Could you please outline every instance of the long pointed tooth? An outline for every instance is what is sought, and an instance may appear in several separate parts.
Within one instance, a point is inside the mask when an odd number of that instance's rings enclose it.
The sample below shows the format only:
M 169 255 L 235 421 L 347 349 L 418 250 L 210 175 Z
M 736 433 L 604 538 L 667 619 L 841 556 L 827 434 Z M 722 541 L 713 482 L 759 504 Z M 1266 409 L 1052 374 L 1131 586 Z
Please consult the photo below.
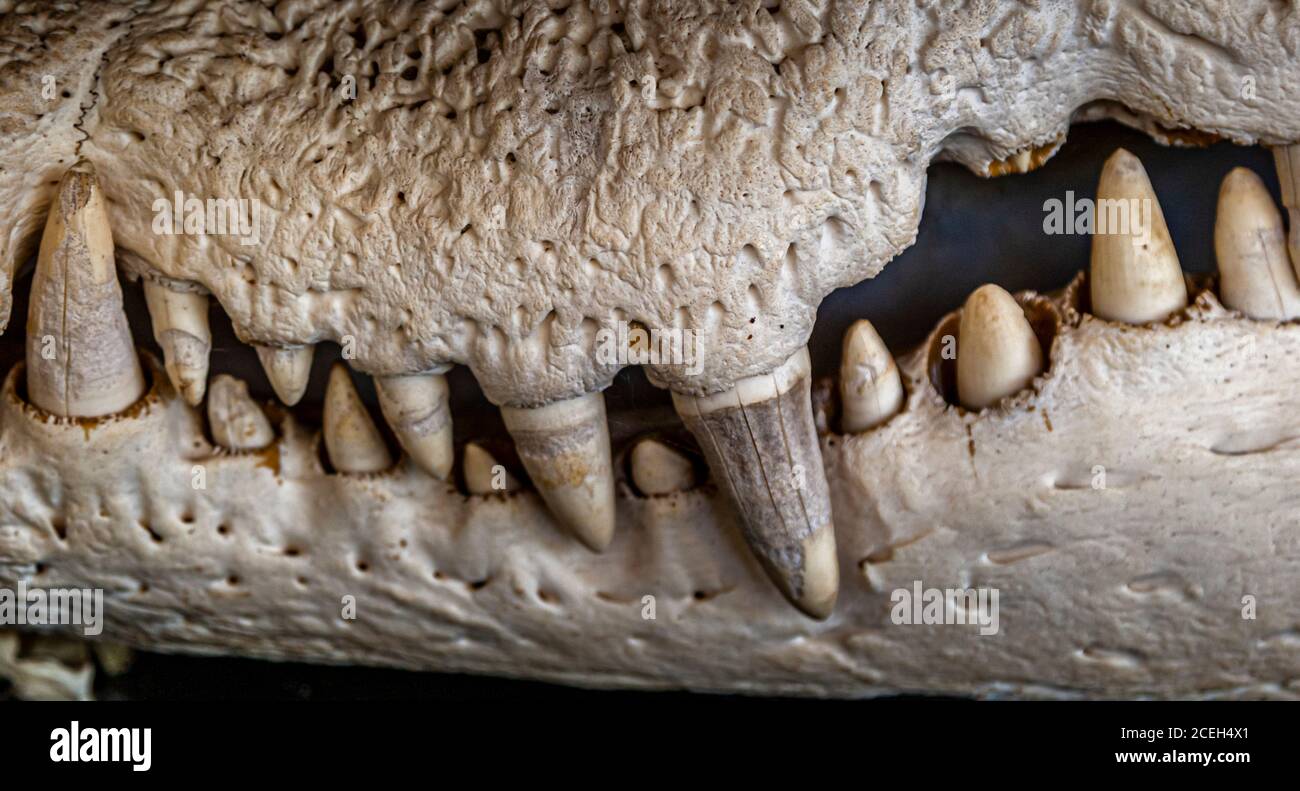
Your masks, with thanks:
M 1093 314 L 1106 320 L 1137 324 L 1162 320 L 1187 305 L 1187 290 L 1179 260 L 1158 201 L 1144 168 L 1138 158 L 1121 148 L 1116 150 L 1104 165 L 1098 185 L 1089 281 Z
M 898 368 L 888 349 L 870 322 L 862 318 L 850 326 L 843 339 L 840 384 L 842 410 L 841 425 L 845 432 L 854 433 L 866 431 L 893 416 L 902 406 L 904 393 Z
M 205 294 L 174 290 L 156 281 L 145 280 L 144 291 L 155 338 L 163 351 L 166 371 L 173 385 L 191 406 L 196 406 L 202 401 L 207 383 L 211 342 L 208 318 L 209 297 Z
M 1300 277 L 1300 144 L 1273 147 L 1275 163 L 1278 174 L 1282 201 L 1288 212 L 1289 220 L 1288 251 L 1292 265 L 1298 277 Z
M 658 440 L 646 438 L 640 441 L 633 447 L 630 460 L 632 477 L 637 489 L 646 495 L 663 495 L 690 489 L 694 486 L 695 478 L 694 466 L 689 459 Z
M 346 365 L 336 362 L 330 372 L 325 396 L 323 421 L 325 442 L 331 464 L 341 473 L 375 473 L 391 468 L 393 461 L 385 443 L 354 386 Z
M 424 374 L 377 377 L 375 381 L 381 410 L 402 446 L 419 467 L 432 476 L 445 480 L 450 473 L 454 460 L 452 421 L 448 404 L 449 388 L 445 376 L 438 374 Z
M 959 326 L 957 362 L 957 381 L 958 397 L 964 407 L 976 410 L 991 406 L 1026 387 L 1043 369 L 1042 349 L 1034 332 L 1022 309 L 1011 294 L 995 284 L 985 284 L 972 293 L 963 306 Z
M 135 402 L 145 392 L 145 382 L 124 310 L 117 275 L 112 237 L 102 195 L 92 164 L 82 159 L 69 169 L 62 179 L 50 209 L 33 278 L 28 316 L 26 358 L 28 395 L 34 405 L 46 411 L 63 417 L 96 417 L 118 412 Z
M 232 376 L 222 374 L 213 378 L 208 394 L 208 411 L 209 423 L 213 438 L 220 446 L 235 450 L 258 450 L 266 447 L 274 441 L 275 435 L 270 423 L 260 407 L 251 399 L 245 382 Z
M 518 481 L 486 450 L 476 443 L 470 442 L 465 445 L 462 463 L 462 469 L 466 488 L 471 495 L 484 495 L 517 491 L 520 487 Z
M 312 365 L 315 347 L 311 345 L 292 347 L 274 347 L 255 345 L 259 359 L 278 398 L 287 406 L 293 406 L 301 399 L 307 387 Z
M 603 551 L 612 540 L 615 522 L 615 499 L 609 437 L 603 394 L 596 392 L 534 408 L 502 407 L 502 415 L 526 470 L 555 518 L 569 529 L 590 549 L 597 552 Z
M 1220 292 L 1225 305 L 1255 319 L 1268 320 L 1287 320 L 1300 316 L 1300 288 L 1288 259 L 1282 218 L 1262 180 L 1251 170 L 1238 166 L 1223 179 L 1219 193 L 1215 232 L 1215 249 L 1220 275 Z
M 701 446 L 715 478 L 737 510 L 747 542 L 779 589 L 797 608 L 813 618 L 824 619 L 831 613 L 838 593 L 839 573 L 829 493 L 811 409 L 809 355 L 805 347 L 771 373 L 742 379 L 729 390 L 701 397 L 673 392 L 675 409 Z

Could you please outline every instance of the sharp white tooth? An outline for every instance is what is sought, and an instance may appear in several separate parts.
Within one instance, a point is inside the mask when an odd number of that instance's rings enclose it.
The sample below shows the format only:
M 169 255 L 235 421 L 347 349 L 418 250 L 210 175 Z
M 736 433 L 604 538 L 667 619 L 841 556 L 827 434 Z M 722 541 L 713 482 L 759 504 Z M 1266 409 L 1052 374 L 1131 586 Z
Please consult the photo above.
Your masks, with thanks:
M 630 457 L 632 478 L 638 490 L 647 495 L 664 495 L 687 490 L 694 486 L 695 474 L 693 465 L 689 459 L 656 439 L 643 439 L 634 446 Z
M 173 385 L 190 405 L 196 406 L 202 401 L 207 383 L 211 342 L 208 318 L 208 295 L 174 290 L 158 282 L 145 279 L 144 290 L 155 339 L 163 350 L 166 371 Z
M 1022 309 L 1011 294 L 995 284 L 987 284 L 974 291 L 964 304 L 960 318 L 957 357 L 957 381 L 958 397 L 964 407 L 977 410 L 994 405 L 1000 400 L 1025 388 L 1043 370 L 1043 358 L 1040 344 Z
M 346 365 L 336 362 L 330 372 L 324 401 L 324 439 L 331 464 L 341 473 L 374 473 L 389 469 L 394 462 L 381 435 L 356 391 Z
M 840 389 L 842 409 L 841 426 L 846 433 L 863 432 L 885 421 L 898 412 L 902 405 L 904 394 L 899 371 L 890 352 L 870 322 L 864 319 L 855 322 L 845 334 L 842 347 L 842 360 L 840 376 Z
M 450 473 L 454 460 L 452 421 L 448 403 L 449 389 L 445 376 L 438 374 L 379 376 L 375 380 L 381 410 L 405 451 L 420 468 L 434 477 L 445 480 Z
M 1300 277 L 1300 144 L 1272 148 L 1278 175 L 1282 201 L 1288 212 L 1289 220 L 1288 249 L 1291 263 L 1298 277 Z
M 811 408 L 809 355 L 805 347 L 771 373 L 742 379 L 727 391 L 703 396 L 672 393 L 676 410 L 701 446 L 716 481 L 736 509 L 749 546 L 787 599 L 808 616 L 822 620 L 830 615 L 838 593 L 839 571 L 830 499 Z
M 1186 285 L 1177 255 L 1158 201 L 1144 168 L 1138 158 L 1121 148 L 1106 161 L 1098 184 L 1089 280 L 1092 314 L 1106 320 L 1137 324 L 1159 321 L 1187 305 Z
M 555 518 L 569 529 L 590 549 L 597 552 L 603 551 L 612 540 L 615 522 L 615 500 L 609 436 L 603 394 L 596 392 L 534 408 L 502 407 L 502 415 L 526 470 Z
M 209 423 L 213 438 L 220 446 L 235 450 L 258 450 L 266 447 L 274 441 L 275 435 L 270 423 L 260 407 L 251 399 L 245 382 L 232 376 L 222 374 L 213 378 L 208 395 L 208 411 Z
M 517 491 L 520 487 L 518 481 L 486 450 L 476 443 L 470 442 L 465 445 L 462 466 L 466 488 L 471 495 L 484 495 Z
M 63 417 L 97 417 L 119 412 L 138 400 L 145 391 L 145 382 L 122 304 L 122 294 L 117 277 L 113 241 L 101 191 L 92 164 L 82 159 L 65 173 L 50 207 L 32 283 L 27 325 L 26 361 L 28 398 L 40 409 Z
M 256 351 L 270 383 L 277 396 L 285 405 L 293 406 L 302 398 L 308 384 L 315 349 L 314 345 L 290 347 L 274 347 L 255 345 Z
M 1282 218 L 1262 180 L 1251 170 L 1239 167 L 1231 171 L 1223 180 L 1219 194 L 1215 231 L 1215 249 L 1220 275 L 1220 294 L 1225 305 L 1255 319 L 1266 320 L 1287 320 L 1300 316 L 1300 288 L 1288 259 Z

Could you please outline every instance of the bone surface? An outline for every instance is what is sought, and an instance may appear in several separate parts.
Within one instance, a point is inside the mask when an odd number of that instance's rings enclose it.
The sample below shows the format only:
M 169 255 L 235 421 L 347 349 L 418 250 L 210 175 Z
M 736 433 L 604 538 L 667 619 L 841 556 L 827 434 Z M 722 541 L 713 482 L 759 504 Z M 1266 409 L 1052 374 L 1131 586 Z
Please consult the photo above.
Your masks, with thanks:
M 502 415 L 526 470 L 556 519 L 590 549 L 599 553 L 607 548 L 613 537 L 616 518 L 612 462 L 603 393 L 592 393 L 579 397 L 536 408 L 502 407 Z
M 275 433 L 262 409 L 251 399 L 245 382 L 232 376 L 222 374 L 213 378 L 208 395 L 208 416 L 211 433 L 217 444 L 229 449 L 243 451 L 259 450 L 271 444 L 275 438 Z
M 894 358 L 870 322 L 864 319 L 854 323 L 846 333 L 843 342 L 840 376 L 841 424 L 846 433 L 855 433 L 867 430 L 887 420 L 901 408 L 904 396 L 901 380 Z
M 737 510 L 749 546 L 787 599 L 807 615 L 820 619 L 828 617 L 835 603 L 840 578 L 829 497 L 811 411 L 808 352 L 804 348 L 771 373 L 740 380 L 729 390 L 703 397 L 673 393 L 674 404 L 683 421 L 700 444 L 715 480 Z
M 639 441 L 633 448 L 630 461 L 633 480 L 639 491 L 649 496 L 664 495 L 693 488 L 695 476 L 694 467 L 690 459 L 656 439 L 650 438 Z
M 166 371 L 173 385 L 192 406 L 198 406 L 202 402 L 207 383 L 211 340 L 208 318 L 208 296 L 197 292 L 176 290 L 154 280 L 145 280 L 144 290 L 156 340 L 163 351 Z
M 447 479 L 454 462 L 452 420 L 448 404 L 449 389 L 444 375 L 438 374 L 378 377 L 375 382 L 381 410 L 405 451 L 422 470 L 439 479 Z
M 336 362 L 330 372 L 324 403 L 323 433 L 331 464 L 341 473 L 374 473 L 386 470 L 392 466 L 393 460 L 383 439 L 367 409 L 357 393 L 346 365 Z
M 1162 320 L 1187 305 L 1187 294 L 1181 267 L 1157 198 L 1142 163 L 1125 149 L 1119 149 L 1106 161 L 1097 188 L 1096 213 L 1089 278 L 1093 314 L 1108 320 L 1136 324 Z
M 1255 319 L 1290 320 L 1300 315 L 1300 288 L 1288 257 L 1282 218 L 1261 179 L 1249 169 L 1236 168 L 1224 178 L 1219 193 L 1214 242 L 1220 277 L 1220 294 L 1225 305 Z
M 1002 399 L 1024 389 L 1043 369 L 1042 351 L 1038 340 L 1021 307 L 1010 294 L 997 285 L 987 284 L 973 292 L 962 309 L 957 350 L 957 389 L 962 405 L 976 410 L 995 405 Z
M 306 390 L 309 381 L 314 353 L 314 346 L 284 347 L 272 347 L 257 345 L 255 348 L 263 368 L 274 391 L 283 404 L 293 406 L 299 402 Z
M 145 384 L 123 308 L 114 257 L 113 238 L 93 165 L 81 160 L 63 176 L 45 228 L 33 280 L 27 324 L 27 393 L 33 404 L 59 417 L 97 417 L 119 412 L 134 403 L 143 393 Z

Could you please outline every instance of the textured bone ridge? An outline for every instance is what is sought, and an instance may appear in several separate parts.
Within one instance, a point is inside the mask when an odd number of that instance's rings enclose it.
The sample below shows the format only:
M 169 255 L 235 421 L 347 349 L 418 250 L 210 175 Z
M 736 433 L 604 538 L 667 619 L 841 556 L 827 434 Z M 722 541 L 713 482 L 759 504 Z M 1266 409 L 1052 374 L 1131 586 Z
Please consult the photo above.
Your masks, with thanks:
M 357 370 L 382 378 L 471 367 L 489 400 L 502 407 L 527 466 L 525 433 L 570 457 L 582 441 L 595 461 L 581 467 L 615 515 L 586 550 L 562 531 L 576 522 L 555 497 L 538 495 L 511 479 L 499 487 L 495 459 L 467 445 L 461 471 L 470 497 L 417 465 L 393 464 L 343 371 L 324 433 L 278 417 L 273 443 L 257 451 L 212 446 L 187 371 L 148 360 L 150 388 L 143 398 L 51 416 L 30 332 L 27 367 L 15 366 L 0 389 L 0 582 L 104 587 L 108 634 L 124 643 L 173 650 L 503 673 L 591 685 L 857 696 L 911 688 L 981 695 L 1297 697 L 1296 541 L 1275 524 L 1296 473 L 1299 426 L 1283 394 L 1300 330 L 1225 309 L 1205 286 L 1123 326 L 1081 312 L 1082 279 L 1055 297 L 1016 297 L 1049 354 L 1028 386 L 977 412 L 956 406 L 956 380 L 934 350 L 962 319 L 948 315 L 921 348 L 896 359 L 906 398 L 899 412 L 866 431 L 838 436 L 812 413 L 806 347 L 816 307 L 834 289 L 873 276 L 914 239 L 934 158 L 953 159 L 986 176 L 1038 168 L 1060 146 L 1071 120 L 1113 117 L 1178 144 L 1219 138 L 1277 146 L 1287 211 L 1296 216 L 1300 13 L 1279 4 L 1042 0 L 1033 4 L 578 2 L 555 12 L 542 0 L 246 6 L 236 0 L 0 4 L 0 320 L 9 313 L 13 279 L 65 202 L 55 197 L 65 178 L 97 173 L 121 269 L 179 294 L 212 294 L 244 341 L 255 345 L 277 393 L 288 405 L 303 396 L 315 343 L 354 343 Z M 601 338 L 626 326 L 691 332 L 701 367 L 651 362 L 707 457 L 713 482 L 648 498 L 612 476 L 601 392 L 624 364 L 595 352 Z M 1003 592 L 1000 630 L 898 623 L 891 600 L 900 589 L 992 587 Z M 230 231 L 188 232 L 205 202 L 226 201 Z M 116 321 L 121 294 L 73 290 Z M 601 426 L 552 418 L 601 402 Z M 550 465 L 528 467 L 542 495 L 554 495 Z M 366 454 L 354 468 L 340 452 L 364 434 Z M 344 620 L 339 590 L 355 595 L 363 616 Z M 1259 600 L 1258 617 L 1240 617 L 1243 596 Z M 55 304 L 50 288 L 33 291 L 33 307 Z

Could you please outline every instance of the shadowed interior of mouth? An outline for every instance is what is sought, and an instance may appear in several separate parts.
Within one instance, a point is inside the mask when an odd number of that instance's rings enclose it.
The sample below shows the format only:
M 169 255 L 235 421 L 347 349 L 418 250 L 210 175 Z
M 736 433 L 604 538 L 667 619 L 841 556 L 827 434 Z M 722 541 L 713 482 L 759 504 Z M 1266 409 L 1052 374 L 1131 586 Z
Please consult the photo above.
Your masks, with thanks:
M 832 293 L 822 302 L 809 345 L 814 377 L 833 376 L 839 366 L 843 333 L 856 318 L 869 318 L 895 355 L 923 340 L 937 318 L 956 308 L 979 284 L 993 282 L 1011 291 L 1026 289 L 1047 291 L 1064 286 L 1078 271 L 1088 266 L 1089 236 L 1043 234 L 1044 202 L 1072 191 L 1077 199 L 1092 196 L 1103 160 L 1122 145 L 1143 161 L 1161 201 L 1185 272 L 1214 272 L 1213 233 L 1217 184 L 1232 167 L 1244 166 L 1259 174 L 1277 199 L 1277 179 L 1269 152 L 1261 147 L 1239 147 L 1223 141 L 1201 149 L 1167 148 L 1132 130 L 1111 122 L 1075 126 L 1061 150 L 1038 171 L 986 180 L 953 163 L 937 163 L 930 168 L 926 205 L 917 241 L 874 279 Z M 665 431 L 689 445 L 667 391 L 652 387 L 640 366 L 624 367 L 605 394 L 612 445 L 616 454 L 633 439 L 648 432 Z M 509 454 L 509 440 L 499 409 L 489 403 L 469 369 L 457 365 L 448 373 L 456 443 L 487 439 L 497 451 Z M 262 402 L 276 399 L 252 346 L 237 340 L 228 317 L 213 299 L 210 316 L 213 339 L 210 374 L 228 373 L 247 382 L 251 396 Z M 309 426 L 319 426 L 326 383 L 331 365 L 340 358 L 340 346 L 324 341 L 317 346 L 308 391 L 292 413 Z M 22 357 L 32 261 L 22 269 L 14 289 L 14 321 L 0 340 L 0 363 L 6 371 Z M 153 336 L 141 286 L 123 282 L 124 301 L 136 343 L 162 357 Z M 400 447 L 379 412 L 372 378 L 358 375 L 355 384 L 393 451 Z

